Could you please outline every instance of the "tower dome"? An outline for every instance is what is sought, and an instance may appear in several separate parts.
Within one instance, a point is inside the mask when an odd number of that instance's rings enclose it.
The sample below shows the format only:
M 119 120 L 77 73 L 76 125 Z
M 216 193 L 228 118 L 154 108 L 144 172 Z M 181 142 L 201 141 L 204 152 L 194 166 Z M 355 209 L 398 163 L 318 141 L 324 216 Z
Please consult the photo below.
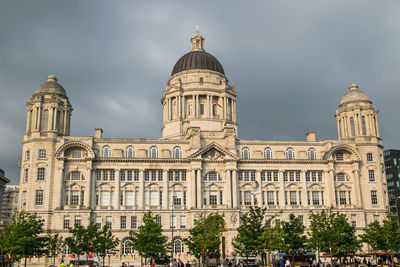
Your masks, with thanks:
M 340 102 L 340 105 L 343 105 L 352 102 L 365 102 L 372 103 L 366 93 L 360 90 L 357 84 L 351 84 L 350 88 L 349 86 L 349 91 L 343 96 Z
M 53 75 L 49 75 L 46 81 L 40 85 L 38 87 L 35 92 L 35 94 L 40 93 L 54 93 L 66 96 L 66 93 L 64 88 L 57 82 L 57 78 Z
M 204 38 L 200 35 L 197 26 L 195 35 L 191 39 L 191 51 L 180 58 L 176 63 L 172 71 L 171 76 L 175 75 L 177 73 L 184 71 L 195 69 L 201 69 L 215 71 L 225 75 L 224 70 L 220 62 L 212 55 L 204 51 Z

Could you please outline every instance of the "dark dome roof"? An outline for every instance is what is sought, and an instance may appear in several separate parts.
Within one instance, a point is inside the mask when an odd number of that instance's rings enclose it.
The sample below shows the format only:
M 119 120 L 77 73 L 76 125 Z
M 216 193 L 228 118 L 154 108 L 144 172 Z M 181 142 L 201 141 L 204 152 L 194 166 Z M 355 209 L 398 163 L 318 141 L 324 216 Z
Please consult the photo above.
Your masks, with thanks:
M 197 69 L 203 69 L 215 71 L 225 75 L 224 70 L 221 64 L 215 57 L 208 53 L 204 51 L 191 51 L 183 56 L 178 60 L 173 68 L 171 76 L 177 73 L 188 70 Z

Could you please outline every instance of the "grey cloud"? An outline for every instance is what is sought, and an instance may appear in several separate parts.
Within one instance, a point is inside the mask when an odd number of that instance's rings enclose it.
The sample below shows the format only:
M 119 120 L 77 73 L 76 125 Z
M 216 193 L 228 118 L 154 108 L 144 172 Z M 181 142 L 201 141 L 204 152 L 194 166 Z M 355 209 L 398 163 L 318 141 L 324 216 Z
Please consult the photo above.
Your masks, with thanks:
M 384 144 L 388 147 L 399 147 L 398 136 L 400 129 L 397 117 L 397 108 L 400 97 L 398 71 L 400 67 L 399 47 L 400 3 L 393 1 L 378 2 L 374 1 L 205 1 L 201 2 L 177 1 L 172 2 L 156 1 L 11 1 L 2 1 L 0 8 L 0 147 L 0 166 L 16 184 L 19 179 L 18 162 L 21 156 L 21 142 L 25 128 L 26 104 L 38 85 L 44 81 L 49 73 L 55 74 L 65 88 L 74 108 L 72 119 L 72 135 L 92 135 L 95 127 L 103 127 L 107 137 L 145 137 L 152 138 L 160 136 L 162 118 L 160 98 L 175 61 L 189 50 L 189 40 L 197 24 L 206 39 L 206 49 L 220 60 L 230 81 L 236 83 L 239 94 L 237 105 L 240 138 L 272 140 L 301 140 L 309 129 L 315 129 L 319 139 L 336 138 L 336 124 L 333 115 L 349 84 L 356 82 L 370 97 L 380 111 L 380 123 Z

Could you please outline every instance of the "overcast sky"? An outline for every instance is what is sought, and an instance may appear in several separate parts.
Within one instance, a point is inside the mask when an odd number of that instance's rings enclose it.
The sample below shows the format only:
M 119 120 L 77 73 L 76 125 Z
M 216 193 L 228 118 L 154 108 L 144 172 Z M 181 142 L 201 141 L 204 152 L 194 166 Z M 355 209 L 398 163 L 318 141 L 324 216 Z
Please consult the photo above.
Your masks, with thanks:
M 238 93 L 237 110 L 240 137 L 244 139 L 285 140 L 304 140 L 306 131 L 316 130 L 318 140 L 337 138 L 336 122 L 333 116 L 341 98 L 351 83 L 359 84 L 360 89 L 366 92 L 379 110 L 380 129 L 385 148 L 399 148 L 400 52 L 400 1 L 319 1 L 106 1 L 8 1 L 2 0 L 0 4 L 0 166 L 15 185 L 19 183 L 18 163 L 21 157 L 22 141 L 26 123 L 26 103 L 39 85 L 51 74 L 55 75 L 66 90 L 73 107 L 71 135 L 93 136 L 95 127 L 104 128 L 104 137 L 156 138 L 161 136 L 162 113 L 160 99 L 175 62 L 190 49 L 189 40 L 198 24 L 205 41 L 205 49 L 220 60 L 230 83 L 235 82 Z

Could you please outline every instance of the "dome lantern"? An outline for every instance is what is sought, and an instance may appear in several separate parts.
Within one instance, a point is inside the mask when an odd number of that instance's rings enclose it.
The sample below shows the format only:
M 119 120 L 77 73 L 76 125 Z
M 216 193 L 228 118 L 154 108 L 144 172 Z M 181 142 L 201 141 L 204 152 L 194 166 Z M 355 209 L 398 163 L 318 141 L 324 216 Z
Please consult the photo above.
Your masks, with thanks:
M 204 48 L 204 39 L 200 33 L 199 35 L 199 29 L 197 25 L 196 27 L 196 31 L 195 36 L 194 34 L 190 40 L 191 42 L 191 51 L 205 51 Z

